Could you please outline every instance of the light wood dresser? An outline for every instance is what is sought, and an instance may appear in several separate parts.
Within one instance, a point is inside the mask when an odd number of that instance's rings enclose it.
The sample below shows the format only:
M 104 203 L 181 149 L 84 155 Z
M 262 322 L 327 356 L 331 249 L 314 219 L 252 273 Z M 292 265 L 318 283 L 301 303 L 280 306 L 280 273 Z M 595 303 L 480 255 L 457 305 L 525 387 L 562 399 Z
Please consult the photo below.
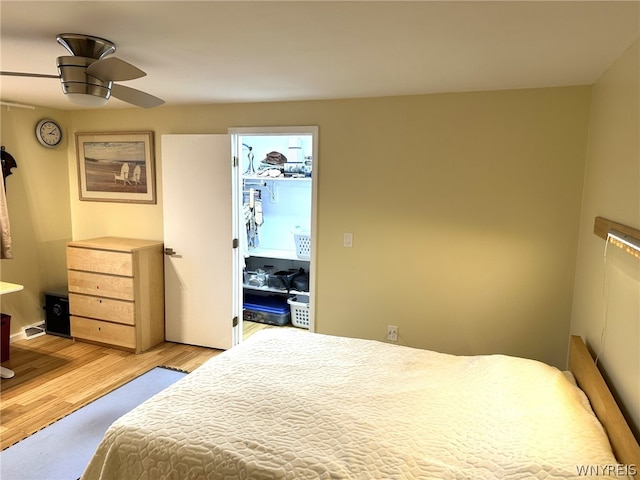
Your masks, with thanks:
M 113 237 L 102 237 L 80 241 L 72 241 L 67 244 L 67 263 L 71 336 L 76 340 L 103 344 L 133 351 L 137 353 L 144 351 L 164 340 L 164 301 L 163 242 Z

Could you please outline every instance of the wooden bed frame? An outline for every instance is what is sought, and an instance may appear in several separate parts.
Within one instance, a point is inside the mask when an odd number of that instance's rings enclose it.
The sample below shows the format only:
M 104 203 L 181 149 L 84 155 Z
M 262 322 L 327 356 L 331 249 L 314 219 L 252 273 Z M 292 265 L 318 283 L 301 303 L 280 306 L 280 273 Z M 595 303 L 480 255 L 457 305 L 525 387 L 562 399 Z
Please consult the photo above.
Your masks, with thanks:
M 573 335 L 570 340 L 569 357 L 569 369 L 574 375 L 579 386 L 586 394 L 594 411 L 604 428 L 610 440 L 614 454 L 620 463 L 628 465 L 634 465 L 640 470 L 640 447 L 631 430 L 581 337 Z

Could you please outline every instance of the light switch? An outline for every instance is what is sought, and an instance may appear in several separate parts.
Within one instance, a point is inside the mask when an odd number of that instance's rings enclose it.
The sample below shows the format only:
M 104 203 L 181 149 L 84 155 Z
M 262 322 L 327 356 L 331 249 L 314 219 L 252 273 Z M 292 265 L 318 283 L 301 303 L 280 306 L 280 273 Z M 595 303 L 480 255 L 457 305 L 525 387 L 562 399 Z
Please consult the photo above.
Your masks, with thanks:
M 353 247 L 353 233 L 346 232 L 345 234 L 344 232 L 344 247 L 349 248 Z

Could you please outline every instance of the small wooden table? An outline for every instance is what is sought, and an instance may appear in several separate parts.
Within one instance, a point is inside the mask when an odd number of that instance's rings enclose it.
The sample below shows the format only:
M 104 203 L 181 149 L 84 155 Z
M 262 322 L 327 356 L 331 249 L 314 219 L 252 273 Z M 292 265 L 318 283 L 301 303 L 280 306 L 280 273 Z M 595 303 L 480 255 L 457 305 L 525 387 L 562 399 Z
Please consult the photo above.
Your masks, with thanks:
M 24 286 L 22 285 L 6 282 L 0 281 L 0 295 L 16 292 L 23 290 Z M 6 379 L 7 378 L 12 378 L 16 373 L 7 368 L 0 366 L 0 378 Z

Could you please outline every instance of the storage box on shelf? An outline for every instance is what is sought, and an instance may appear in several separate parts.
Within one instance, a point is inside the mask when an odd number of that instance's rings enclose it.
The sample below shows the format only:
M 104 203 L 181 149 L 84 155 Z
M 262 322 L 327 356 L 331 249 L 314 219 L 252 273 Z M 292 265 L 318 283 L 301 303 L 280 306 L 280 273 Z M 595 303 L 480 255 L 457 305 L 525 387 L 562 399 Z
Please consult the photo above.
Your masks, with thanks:
M 308 293 L 309 289 L 309 273 L 302 267 L 276 271 L 275 267 L 266 265 L 256 270 L 245 270 L 243 273 L 244 277 L 243 284 L 244 289 L 266 292 L 281 293 L 285 294 Z
M 277 295 L 265 295 L 247 294 L 245 293 L 243 305 L 243 320 L 273 325 L 281 326 L 290 323 L 290 312 L 285 298 Z
M 69 307 L 71 318 L 71 336 L 77 340 L 99 343 L 134 351 L 138 353 L 148 349 L 164 340 L 164 297 L 163 242 L 113 237 L 102 237 L 88 240 L 69 242 L 67 248 Z

